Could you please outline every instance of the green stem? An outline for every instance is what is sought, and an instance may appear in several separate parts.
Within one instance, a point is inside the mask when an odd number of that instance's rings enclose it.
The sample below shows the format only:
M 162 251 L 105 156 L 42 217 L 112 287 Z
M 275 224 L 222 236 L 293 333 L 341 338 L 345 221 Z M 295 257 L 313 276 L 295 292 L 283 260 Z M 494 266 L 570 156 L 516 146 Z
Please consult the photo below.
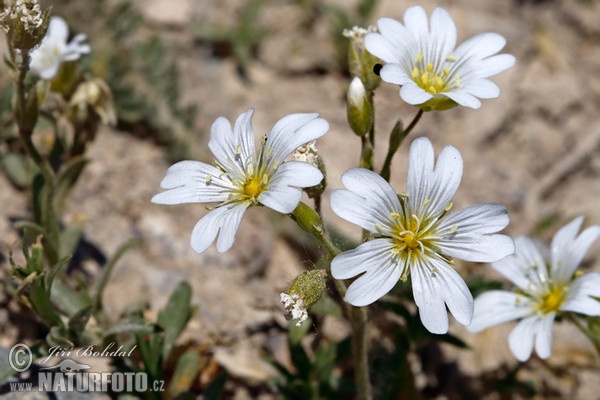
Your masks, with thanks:
M 591 341 L 595 348 L 598 355 L 600 356 L 600 338 L 592 333 L 577 317 L 570 313 L 566 313 L 566 317 L 572 322 L 573 322 L 580 331 Z
M 361 137 L 361 156 L 359 166 L 373 171 L 374 159 L 375 133 L 374 110 L 373 112 L 373 120 L 369 132 Z M 373 93 L 372 91 L 368 93 L 368 100 L 371 105 L 372 110 L 373 108 Z
M 116 264 L 120 259 L 128 250 L 142 242 L 139 238 L 134 238 L 129 240 L 118 248 L 117 252 L 114 254 L 104 268 L 104 270 L 99 284 L 97 290 L 94 300 L 94 311 L 102 310 L 102 296 L 106 285 L 113 269 Z
M 404 140 L 413 129 L 419 121 L 423 114 L 423 110 L 419 109 L 419 110 L 407 128 L 401 131 L 401 121 L 398 121 L 392 130 L 390 137 L 388 151 L 380 175 L 387 181 L 389 181 L 391 174 L 391 165 L 393 157 L 400 146 Z
M 372 394 L 370 380 L 368 356 L 368 339 L 366 331 L 367 314 L 365 307 L 354 307 L 344 301 L 343 305 L 345 313 L 349 320 L 353 331 L 352 338 L 353 353 L 355 364 L 355 376 L 357 395 L 357 399 L 362 400 L 371 400 Z M 291 215 L 294 220 L 301 228 L 314 236 L 326 251 L 326 263 L 328 272 L 330 272 L 331 266 L 331 260 L 342 251 L 332 242 L 316 212 L 304 203 L 300 203 Z M 347 288 L 341 280 L 332 279 L 336 290 L 342 300 L 345 296 Z
M 419 110 L 409 125 L 404 131 L 404 137 L 408 136 L 408 135 L 413 129 L 419 121 L 424 113 L 422 109 L 419 109 Z
M 368 400 L 372 399 L 372 392 L 370 380 L 368 357 L 368 336 L 366 331 L 367 313 L 365 307 L 351 307 L 350 320 L 353 332 L 352 341 L 353 352 L 355 363 L 355 378 L 357 395 L 357 399 L 362 400 Z
M 38 167 L 44 179 L 44 194 L 42 202 L 41 219 L 41 224 L 44 229 L 45 235 L 44 239 L 48 246 L 45 246 L 46 256 L 50 265 L 56 264 L 60 258 L 59 231 L 59 225 L 53 204 L 55 180 L 54 173 L 49 163 L 41 155 L 37 150 L 32 140 L 33 128 L 32 122 L 26 119 L 31 117 L 28 112 L 28 100 L 25 85 L 25 79 L 29 69 L 29 50 L 22 50 L 16 89 L 17 95 L 17 121 L 19 128 L 19 134 L 29 155 Z

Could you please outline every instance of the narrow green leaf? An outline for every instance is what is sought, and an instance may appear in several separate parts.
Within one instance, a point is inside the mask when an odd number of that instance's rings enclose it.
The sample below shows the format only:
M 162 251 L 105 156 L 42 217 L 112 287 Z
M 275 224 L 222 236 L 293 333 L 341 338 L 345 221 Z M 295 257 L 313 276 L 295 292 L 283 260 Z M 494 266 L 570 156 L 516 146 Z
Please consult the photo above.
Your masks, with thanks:
M 127 317 L 119 320 L 114 324 L 106 331 L 104 335 L 105 337 L 110 335 L 124 333 L 151 334 L 157 332 L 157 327 L 154 325 L 148 324 L 143 318 L 139 317 Z
M 183 280 L 172 293 L 164 309 L 159 312 L 157 323 L 164 329 L 164 346 L 162 352 L 164 360 L 167 359 L 176 340 L 192 316 L 193 310 L 191 303 L 192 290 L 190 285 Z
M 30 168 L 28 168 L 27 162 L 21 154 L 14 152 L 8 152 L 2 157 L 1 161 L 2 167 L 10 181 L 17 187 L 21 189 L 28 187 L 31 183 L 31 179 L 32 177 Z
M 196 348 L 190 348 L 182 355 L 181 355 L 177 361 L 174 372 L 167 390 L 167 392 L 170 398 L 174 398 L 190 389 L 198 377 L 200 370 L 201 357 Z
M 74 316 L 77 312 L 91 304 L 91 300 L 83 294 L 76 291 L 59 280 L 55 280 L 52 285 L 51 290 L 51 298 L 53 303 L 56 304 L 57 308 L 69 316 Z
M 71 254 L 74 254 L 75 250 L 81 239 L 83 233 L 84 223 L 82 222 L 77 222 L 62 231 L 60 241 L 60 256 L 64 257 Z
M 71 190 L 73 188 L 85 166 L 90 161 L 82 156 L 74 158 L 63 165 L 58 173 L 56 181 L 56 187 L 53 201 L 57 210 L 62 210 L 64 202 Z
M 225 372 L 215 378 L 207 387 L 201 397 L 205 400 L 217 400 L 221 399 L 224 393 L 224 388 L 228 378 L 228 374 Z

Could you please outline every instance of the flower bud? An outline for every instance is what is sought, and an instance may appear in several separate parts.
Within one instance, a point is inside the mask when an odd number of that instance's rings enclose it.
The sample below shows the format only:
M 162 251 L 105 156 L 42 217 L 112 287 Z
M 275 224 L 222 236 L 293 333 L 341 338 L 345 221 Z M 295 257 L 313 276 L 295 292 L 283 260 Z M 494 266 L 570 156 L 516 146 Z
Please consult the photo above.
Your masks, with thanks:
M 309 206 L 302 202 L 299 202 L 298 206 L 294 210 L 291 215 L 300 228 L 309 233 L 318 237 L 322 235 L 323 231 L 322 222 L 318 214 Z
M 349 87 L 347 97 L 347 115 L 350 127 L 351 127 L 355 134 L 362 137 L 371 130 L 373 123 L 373 108 L 371 101 L 367 95 L 364 84 L 359 77 L 354 77 Z
M 303 272 L 294 279 L 287 290 L 280 295 L 281 300 L 285 307 L 287 312 L 291 314 L 291 319 L 297 320 L 296 326 L 300 326 L 308 317 L 307 309 L 317 302 L 321 297 L 326 287 L 327 274 L 324 270 L 318 269 Z
M 370 26 L 366 29 L 355 26 L 351 29 L 344 30 L 343 35 L 350 39 L 348 57 L 349 71 L 351 75 L 360 77 L 368 91 L 374 91 L 379 85 L 382 79 L 372 71 L 376 64 L 382 63 L 382 61 L 367 51 L 364 45 L 364 39 L 367 33 L 376 32 L 376 27 Z
M 7 32 L 7 37 L 9 42 L 14 49 L 29 50 L 40 44 L 46 34 L 50 19 L 51 7 L 42 12 L 37 0 L 16 0 L 5 9 L 5 15 L 3 19 L 3 27 Z
M 80 83 L 77 87 L 69 103 L 75 112 L 76 117 L 80 121 L 85 121 L 88 117 L 91 110 L 96 113 L 102 122 L 107 125 L 116 125 L 117 119 L 112 94 L 110 89 L 106 83 L 100 78 L 93 78 Z

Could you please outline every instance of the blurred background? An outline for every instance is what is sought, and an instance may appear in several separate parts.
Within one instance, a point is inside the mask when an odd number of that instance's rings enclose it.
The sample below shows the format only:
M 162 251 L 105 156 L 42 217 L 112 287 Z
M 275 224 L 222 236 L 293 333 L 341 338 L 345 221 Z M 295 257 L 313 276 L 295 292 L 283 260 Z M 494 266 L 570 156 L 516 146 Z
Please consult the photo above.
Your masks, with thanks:
M 220 115 L 232 120 L 250 107 L 255 108 L 254 130 L 262 136 L 284 115 L 299 112 L 317 112 L 331 123 L 330 132 L 316 144 L 327 168 L 328 187 L 324 201 L 324 219 L 341 231 L 358 240 L 360 232 L 331 213 L 327 199 L 331 190 L 341 187 L 340 175 L 358 163 L 360 142 L 347 126 L 345 98 L 349 80 L 346 57 L 348 40 L 341 35 L 344 28 L 373 25 L 383 16 L 399 19 L 413 2 L 393 0 L 110 0 L 67 0 L 41 2 L 67 21 L 73 33 L 86 33 L 93 52 L 82 59 L 87 69 L 110 84 L 119 120 L 115 128 L 102 127 L 87 153 L 91 160 L 69 199 L 64 222 L 83 220 L 85 248 L 78 268 L 82 277 L 93 283 L 110 255 L 128 238 L 141 238 L 142 244 L 128 252 L 117 265 L 105 290 L 104 306 L 108 315 L 118 316 L 132 304 L 145 302 L 148 319 L 154 318 L 178 283 L 186 280 L 193 288 L 192 302 L 198 309 L 177 343 L 179 347 L 197 349 L 203 364 L 195 382 L 198 393 L 226 370 L 223 399 L 280 398 L 273 382 L 281 375 L 269 359 L 292 371 L 296 370 L 287 344 L 287 323 L 278 295 L 316 254 L 313 246 L 289 219 L 267 209 L 252 208 L 243 220 L 233 249 L 221 255 L 213 248 L 198 256 L 188 243 L 194 223 L 206 212 L 203 205 L 160 206 L 150 203 L 168 166 L 181 159 L 212 161 L 207 146 L 211 123 Z M 516 67 L 491 79 L 503 90 L 499 99 L 485 100 L 480 110 L 460 108 L 424 116 L 394 160 L 391 183 L 400 192 L 404 191 L 408 142 L 423 134 L 431 139 L 438 153 L 448 143 L 460 149 L 465 161 L 463 180 L 454 203 L 457 209 L 481 202 L 499 202 L 508 207 L 511 223 L 506 232 L 511 235 L 535 234 L 548 241 L 557 229 L 577 215 L 586 215 L 586 225 L 600 224 L 600 118 L 600 2 L 596 0 L 454 0 L 420 1 L 429 14 L 438 4 L 449 11 L 457 26 L 459 43 L 481 32 L 498 32 L 508 40 L 504 51 L 517 57 Z M 416 378 L 416 389 L 426 398 L 600 398 L 599 362 L 592 345 L 573 327 L 564 323 L 555 328 L 555 342 L 550 360 L 533 359 L 520 366 L 507 347 L 509 324 L 472 336 L 456 323 L 449 331 L 469 344 L 469 350 L 448 344 L 423 344 L 409 354 L 409 366 Z M 7 173 L 9 142 L 5 132 L 0 148 L 4 172 L 0 174 L 0 253 L 2 279 L 9 279 L 8 252 L 20 239 L 11 222 L 28 214 L 26 194 Z M 385 156 L 388 135 L 398 118 L 407 123 L 417 111 L 400 100 L 396 86 L 382 83 L 375 95 L 377 143 L 376 165 L 380 166 Z M 33 341 L 45 335 L 36 319 L 7 293 L 0 293 L 0 346 L 7 348 L 19 341 Z M 344 341 L 351 330 L 339 316 L 327 315 L 308 329 L 305 346 L 316 340 Z M 0 72 L 0 122 L 6 127 L 12 88 L 6 74 Z M 503 281 L 487 265 L 460 263 L 457 268 L 465 276 Z M 599 245 L 591 251 L 583 269 L 600 271 Z M 375 343 L 386 325 L 379 325 L 370 332 Z M 383 318 L 384 310 L 373 310 L 372 318 Z M 388 374 L 384 363 L 373 374 Z

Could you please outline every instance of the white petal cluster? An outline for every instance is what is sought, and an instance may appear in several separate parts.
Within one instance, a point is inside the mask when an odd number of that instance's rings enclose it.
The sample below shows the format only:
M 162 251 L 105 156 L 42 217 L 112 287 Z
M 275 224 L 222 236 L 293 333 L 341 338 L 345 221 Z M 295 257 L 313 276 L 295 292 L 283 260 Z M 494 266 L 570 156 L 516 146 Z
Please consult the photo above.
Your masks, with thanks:
M 400 97 L 409 104 L 419 106 L 426 111 L 447 109 L 459 105 L 477 109 L 482 105 L 478 98 L 495 98 L 499 96 L 500 89 L 487 78 L 509 69 L 515 62 L 514 56 L 506 54 L 495 55 L 505 46 L 506 41 L 501 35 L 494 33 L 486 33 L 475 36 L 455 48 L 457 36 L 456 27 L 452 19 L 446 10 L 439 7 L 434 10 L 429 21 L 423 8 L 418 5 L 408 8 L 404 15 L 404 24 L 390 18 L 382 18 L 378 20 L 378 33 L 368 33 L 365 39 L 365 46 L 368 51 L 385 62 L 380 74 L 384 81 L 401 86 Z
M 291 319 L 297 320 L 296 326 L 301 326 L 304 321 L 308 318 L 308 312 L 303 300 L 296 294 L 290 295 L 286 293 L 280 293 L 280 299 L 287 311 L 291 315 Z
M 452 205 L 451 201 L 461 181 L 463 164 L 461 155 L 455 147 L 448 146 L 442 151 L 434 169 L 434 149 L 428 138 L 418 138 L 412 143 L 410 151 L 406 194 L 398 196 L 389 184 L 375 172 L 359 168 L 349 170 L 341 177 L 346 190 L 333 191 L 330 204 L 337 215 L 371 232 L 375 238 L 334 258 L 330 267 L 335 279 L 348 279 L 359 276 L 348 288 L 345 300 L 356 306 L 364 306 L 372 303 L 390 291 L 400 279 L 404 281 L 411 275 L 414 298 L 424 326 L 433 333 L 446 333 L 448 328 L 446 306 L 460 323 L 468 326 L 473 314 L 473 299 L 464 281 L 454 269 L 452 258 L 478 262 L 488 262 L 500 260 L 515 251 L 513 241 L 507 235 L 495 234 L 509 223 L 506 209 L 500 204 L 481 204 L 448 214 Z
M 216 250 L 224 253 L 232 246 L 243 215 L 248 207 L 260 204 L 284 214 L 290 213 L 297 207 L 302 195 L 301 188 L 316 186 L 322 181 L 323 175 L 318 168 L 305 162 L 286 160 L 297 148 L 324 135 L 329 129 L 328 123 L 316 114 L 291 114 L 278 121 L 267 136 L 262 139 L 258 151 L 255 146 L 254 132 L 251 120 L 254 110 L 250 109 L 239 116 L 233 128 L 227 119 L 220 117 L 212 125 L 209 147 L 215 157 L 215 165 L 194 161 L 181 161 L 170 167 L 161 183 L 161 187 L 168 190 L 153 196 L 152 202 L 160 204 L 205 203 L 216 203 L 215 207 L 195 225 L 191 238 L 191 246 L 198 254 L 204 251 L 217 239 Z
M 530 358 L 534 346 L 539 357 L 544 359 L 550 356 L 552 344 L 552 325 L 557 314 L 563 312 L 572 312 L 590 316 L 600 316 L 600 302 L 591 297 L 600 297 L 600 273 L 596 272 L 580 275 L 576 271 L 581 261 L 590 247 L 600 236 L 600 226 L 592 226 L 579 233 L 584 217 L 578 217 L 558 231 L 554 237 L 549 250 L 533 242 L 529 237 L 523 236 L 515 239 L 516 253 L 491 265 L 519 288 L 515 292 L 499 290 L 489 291 L 482 294 L 475 299 L 475 310 L 472 324 L 467 328 L 473 332 L 478 332 L 491 326 L 514 320 L 521 319 L 509 336 L 509 345 L 516 358 L 522 362 Z
M 49 80 L 55 77 L 62 63 L 68 61 L 75 61 L 83 54 L 91 53 L 90 45 L 82 43 L 86 40 L 86 34 L 77 34 L 68 44 L 68 26 L 64 19 L 54 16 L 50 20 L 49 26 L 46 35 L 38 47 L 33 50 L 30 54 L 31 59 L 30 64 L 30 71 L 43 79 Z

